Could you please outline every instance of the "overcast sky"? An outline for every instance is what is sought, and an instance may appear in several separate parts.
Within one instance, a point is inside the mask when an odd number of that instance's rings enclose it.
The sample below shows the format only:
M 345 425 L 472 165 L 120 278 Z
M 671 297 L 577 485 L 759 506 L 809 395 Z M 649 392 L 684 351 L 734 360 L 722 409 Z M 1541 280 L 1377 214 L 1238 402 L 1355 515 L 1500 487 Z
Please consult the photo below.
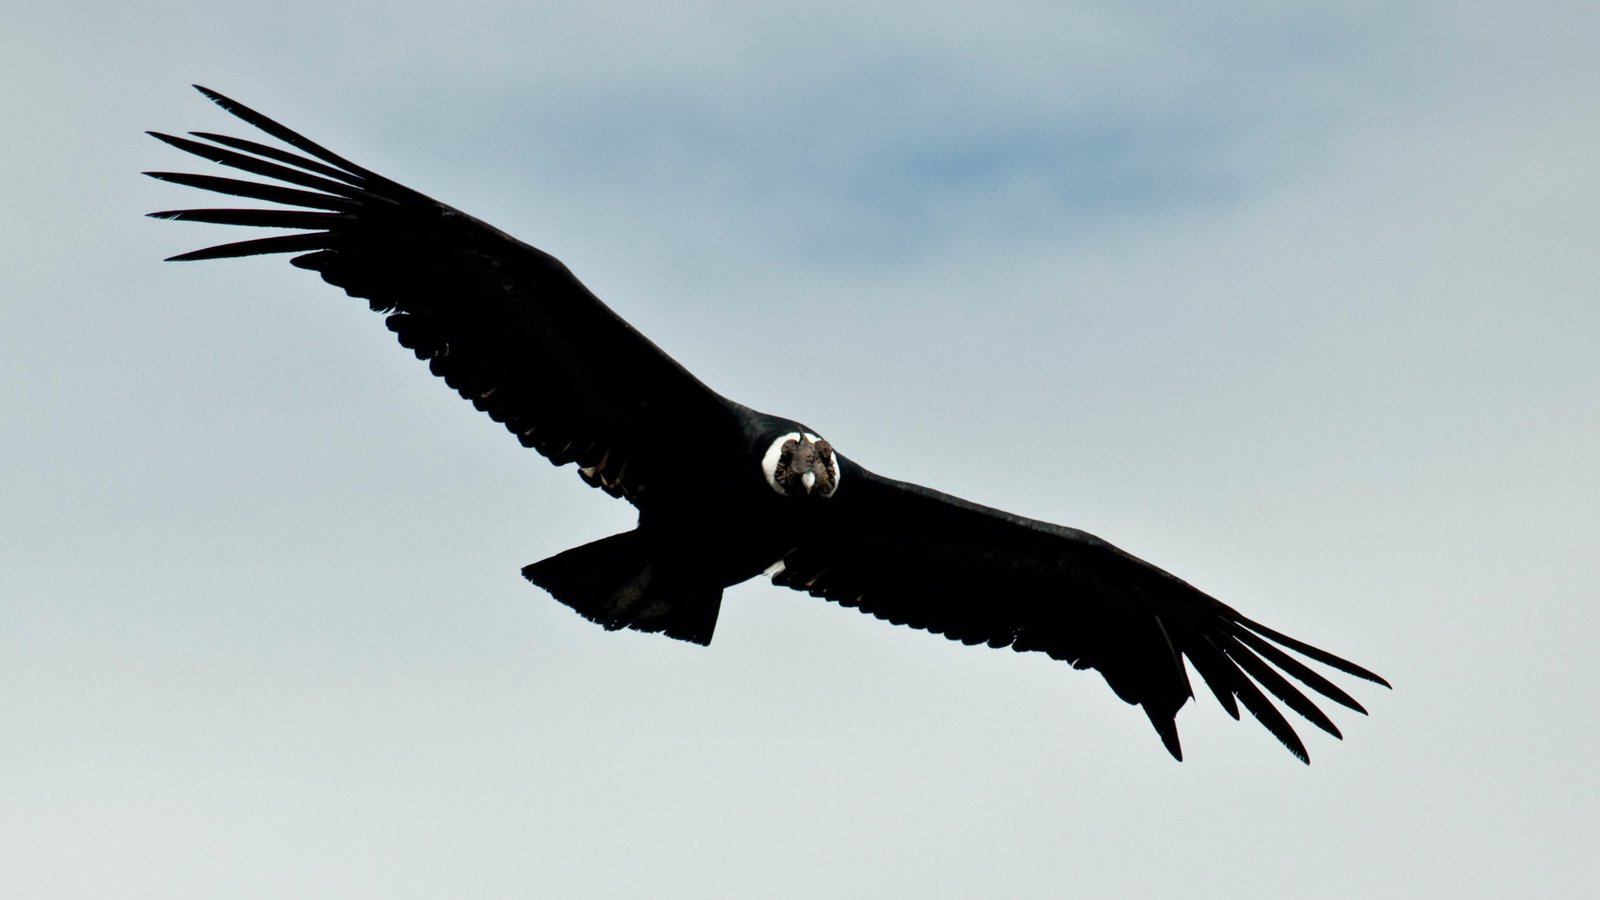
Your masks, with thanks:
M 1600 590 L 1600 8 L 1591 2 L 1499 3 L 800 3 L 23 3 L 0 30 L 0 242 L 0 882 L 11 897 L 366 897 L 1577 896 L 1593 889 L 1600 811 L 1600 696 L 1593 669 Z M 632 525 L 630 509 L 544 463 L 426 374 L 362 305 L 277 258 L 177 265 L 159 259 L 232 236 L 224 228 L 148 221 L 141 213 L 208 202 L 137 171 L 207 168 L 141 135 L 144 129 L 252 134 L 187 87 L 193 81 L 227 92 L 359 162 L 471 212 L 559 256 L 620 313 L 723 394 L 806 422 L 871 469 L 1107 537 L 1270 625 L 1373 667 L 1396 689 L 1346 683 L 1373 715 L 1338 714 L 1343 743 L 1303 726 L 1313 765 L 1302 767 L 1254 722 L 1233 723 L 1206 695 L 1178 716 L 1188 761 L 1173 763 L 1142 716 L 1097 677 L 1035 655 L 967 648 L 756 581 L 730 590 L 711 648 L 596 628 L 521 579 L 520 566 Z

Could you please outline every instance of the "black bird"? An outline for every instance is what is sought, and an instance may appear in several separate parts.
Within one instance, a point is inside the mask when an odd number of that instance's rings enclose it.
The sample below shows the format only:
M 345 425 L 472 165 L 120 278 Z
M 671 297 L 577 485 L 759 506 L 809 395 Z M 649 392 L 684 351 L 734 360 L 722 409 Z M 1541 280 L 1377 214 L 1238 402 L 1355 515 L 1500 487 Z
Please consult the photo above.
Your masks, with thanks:
M 580 546 L 523 568 L 523 576 L 606 629 L 630 628 L 708 645 L 724 589 L 765 572 L 774 582 L 971 645 L 1044 652 L 1079 669 L 1096 668 L 1121 700 L 1141 706 L 1172 756 L 1182 759 L 1174 716 L 1192 695 L 1185 659 L 1234 719 L 1243 705 L 1301 761 L 1309 760 L 1303 744 L 1267 693 L 1336 738 L 1337 726 L 1289 679 L 1362 714 L 1362 705 L 1298 657 L 1386 686 L 1384 679 L 1351 662 L 1260 625 L 1185 582 L 1083 531 L 1024 518 L 872 473 L 844 456 L 804 424 L 751 410 L 712 391 L 602 303 L 559 260 L 443 203 L 358 166 L 224 95 L 195 86 L 223 109 L 299 152 L 220 134 L 151 135 L 183 151 L 278 183 L 169 172 L 144 173 L 164 181 L 289 207 L 285 209 L 189 209 L 151 213 L 156 218 L 296 230 L 291 234 L 227 243 L 170 258 L 199 260 L 281 253 L 384 314 L 390 330 L 451 387 L 557 466 L 575 462 L 582 480 L 638 508 L 636 529 Z

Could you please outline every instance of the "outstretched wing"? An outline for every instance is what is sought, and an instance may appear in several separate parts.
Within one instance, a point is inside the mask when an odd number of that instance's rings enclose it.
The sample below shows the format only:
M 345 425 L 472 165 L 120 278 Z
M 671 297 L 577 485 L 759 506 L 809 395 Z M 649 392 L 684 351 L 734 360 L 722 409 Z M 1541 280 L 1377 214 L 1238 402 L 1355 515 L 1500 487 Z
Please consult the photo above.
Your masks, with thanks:
M 1309 761 L 1305 747 L 1267 693 L 1336 738 L 1339 729 L 1292 681 L 1342 705 L 1365 714 L 1359 703 L 1288 650 L 1317 663 L 1387 686 L 1385 680 L 1361 667 L 1258 624 L 1179 579 L 1085 532 L 1011 515 L 918 486 L 883 478 L 843 460 L 838 492 L 827 501 L 828 526 L 809 529 L 805 541 L 785 555 L 772 581 L 862 610 L 891 622 L 935 632 L 965 643 L 1044 652 L 1077 668 L 1096 668 L 1122 700 L 1142 707 L 1174 758 L 1182 759 L 1174 716 L 1192 694 L 1184 660 L 1198 672 L 1222 706 L 1237 720 L 1241 704 L 1302 761 Z
M 284 209 L 188 209 L 151 213 L 156 218 L 296 230 L 291 234 L 228 243 L 171 257 L 183 261 L 298 252 L 292 264 L 311 270 L 387 316 L 388 327 L 454 389 L 554 463 L 577 462 L 585 481 L 638 504 L 686 462 L 687 442 L 662 439 L 685 431 L 737 440 L 740 432 L 728 404 L 603 304 L 555 258 L 440 202 L 360 167 L 224 95 L 195 86 L 223 109 L 299 152 L 217 134 L 193 132 L 189 138 L 150 133 L 179 150 L 280 183 L 168 172 L 144 173 L 157 179 L 238 197 L 283 204 Z

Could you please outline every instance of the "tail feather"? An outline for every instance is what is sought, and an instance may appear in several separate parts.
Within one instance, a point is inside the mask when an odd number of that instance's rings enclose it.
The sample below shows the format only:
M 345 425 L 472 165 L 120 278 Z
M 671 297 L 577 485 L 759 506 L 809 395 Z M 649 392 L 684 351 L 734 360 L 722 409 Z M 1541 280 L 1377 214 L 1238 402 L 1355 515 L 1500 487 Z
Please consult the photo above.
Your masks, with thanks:
M 710 643 L 720 608 L 722 586 L 697 579 L 652 559 L 649 544 L 637 529 L 582 545 L 523 568 L 524 577 L 551 593 L 557 600 L 610 631 L 628 628 L 706 645 Z

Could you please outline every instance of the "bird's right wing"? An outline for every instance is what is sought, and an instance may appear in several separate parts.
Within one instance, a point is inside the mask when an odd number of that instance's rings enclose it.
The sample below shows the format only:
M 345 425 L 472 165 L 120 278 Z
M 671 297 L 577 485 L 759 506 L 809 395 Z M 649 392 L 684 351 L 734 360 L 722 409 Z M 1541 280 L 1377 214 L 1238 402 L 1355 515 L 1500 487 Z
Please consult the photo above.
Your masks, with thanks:
M 1303 762 L 1308 758 L 1305 747 L 1267 693 L 1325 731 L 1339 737 L 1336 726 L 1290 679 L 1350 709 L 1366 711 L 1349 695 L 1288 651 L 1354 676 L 1387 685 L 1380 677 L 1353 663 L 1258 624 L 1178 578 L 1086 532 L 1016 516 L 915 485 L 884 478 L 841 458 L 839 488 L 822 506 L 827 511 L 784 558 L 772 581 L 905 625 L 938 633 L 964 643 L 1040 651 L 1078 667 L 1098 669 L 1119 698 L 1142 707 L 1172 755 L 1182 759 L 1174 715 L 1192 695 L 1184 660 L 1199 673 L 1222 706 L 1236 719 L 1242 705 Z
M 463 396 L 557 465 L 577 461 L 585 481 L 637 504 L 692 460 L 690 443 L 672 438 L 689 432 L 701 439 L 740 440 L 739 424 L 727 403 L 602 303 L 558 260 L 466 214 L 356 165 L 266 117 L 212 90 L 197 88 L 220 107 L 299 152 L 218 134 L 194 132 L 190 138 L 151 134 L 185 152 L 280 183 L 171 172 L 145 173 L 157 179 L 238 197 L 283 204 L 287 209 L 189 209 L 152 213 L 155 218 L 296 230 L 293 234 L 229 243 L 175 256 L 172 260 L 198 260 L 288 252 L 302 254 L 291 260 L 383 312 L 399 341 Z

